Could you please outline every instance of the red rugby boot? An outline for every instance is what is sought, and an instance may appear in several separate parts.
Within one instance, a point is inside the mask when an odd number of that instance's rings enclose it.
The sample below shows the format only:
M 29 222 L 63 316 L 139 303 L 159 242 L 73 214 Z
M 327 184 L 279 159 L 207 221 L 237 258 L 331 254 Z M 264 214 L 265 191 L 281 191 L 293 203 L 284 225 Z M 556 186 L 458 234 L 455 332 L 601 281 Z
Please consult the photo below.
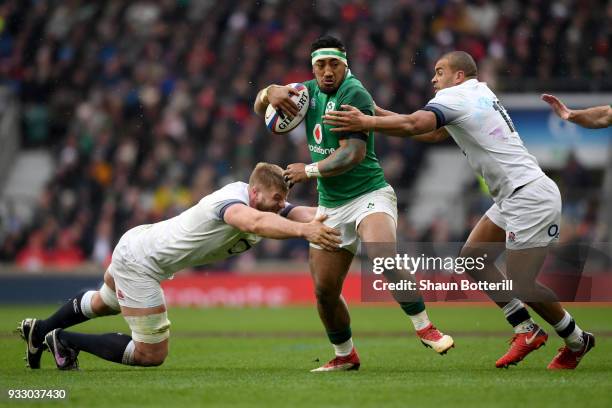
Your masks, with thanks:
M 582 349 L 576 352 L 573 351 L 566 345 L 560 348 L 558 353 L 549 364 L 547 368 L 552 370 L 565 369 L 575 369 L 585 354 L 591 350 L 595 345 L 595 338 L 592 333 L 583 332 L 583 340 L 584 344 Z
M 502 357 L 497 360 L 496 365 L 497 368 L 507 368 L 511 365 L 515 365 L 526 357 L 530 353 L 545 345 L 548 338 L 548 336 L 538 325 L 534 325 L 531 331 L 524 333 L 518 333 L 513 336 L 510 342 L 510 349 Z
M 320 372 L 341 371 L 358 370 L 360 366 L 360 362 L 359 357 L 355 348 L 353 347 L 350 354 L 344 357 L 338 356 L 331 360 L 326 364 L 320 367 L 311 370 L 311 372 Z

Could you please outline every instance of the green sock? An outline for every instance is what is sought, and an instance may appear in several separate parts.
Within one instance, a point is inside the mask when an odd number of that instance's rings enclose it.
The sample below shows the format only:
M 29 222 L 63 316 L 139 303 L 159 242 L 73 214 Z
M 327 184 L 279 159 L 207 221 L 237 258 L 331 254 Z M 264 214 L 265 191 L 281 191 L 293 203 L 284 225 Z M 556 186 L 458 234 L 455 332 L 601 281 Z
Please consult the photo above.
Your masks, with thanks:
M 414 302 L 399 302 L 400 306 L 405 313 L 410 316 L 411 315 L 415 315 L 424 311 L 425 309 L 425 305 L 422 298 L 418 298 L 420 299 Z
M 350 326 L 345 329 L 336 331 L 327 331 L 327 334 L 329 339 L 332 344 L 340 344 L 345 342 L 351 338 L 352 336 L 352 332 Z

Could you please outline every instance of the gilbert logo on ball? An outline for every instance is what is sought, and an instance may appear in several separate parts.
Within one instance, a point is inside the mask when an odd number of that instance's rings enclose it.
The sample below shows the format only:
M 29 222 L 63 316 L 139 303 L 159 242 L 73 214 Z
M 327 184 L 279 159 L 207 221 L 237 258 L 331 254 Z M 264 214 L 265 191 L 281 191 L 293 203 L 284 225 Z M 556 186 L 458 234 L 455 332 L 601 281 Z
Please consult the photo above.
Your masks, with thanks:
M 317 123 L 314 128 L 313 131 L 313 135 L 314 139 L 317 144 L 321 144 L 323 136 L 322 131 L 321 125 Z
M 310 98 L 307 87 L 301 83 L 293 83 L 286 85 L 294 88 L 299 94 L 291 96 L 291 98 L 298 108 L 298 113 L 295 117 L 291 118 L 279 109 L 275 109 L 270 103 L 268 106 L 265 115 L 265 122 L 268 129 L 274 133 L 281 134 L 289 132 L 299 125 L 303 120 L 308 110 Z

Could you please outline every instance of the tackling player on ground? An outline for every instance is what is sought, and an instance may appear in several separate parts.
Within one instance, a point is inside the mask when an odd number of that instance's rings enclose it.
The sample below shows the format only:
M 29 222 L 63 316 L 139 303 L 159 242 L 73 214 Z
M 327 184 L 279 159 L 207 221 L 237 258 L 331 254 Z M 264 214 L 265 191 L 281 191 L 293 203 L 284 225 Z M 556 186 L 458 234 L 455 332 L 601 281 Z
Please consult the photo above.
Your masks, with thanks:
M 313 73 L 316 79 L 305 82 L 310 95 L 310 105 L 305 118 L 308 146 L 313 160 L 312 164 L 295 163 L 288 166 L 284 174 L 289 183 L 299 183 L 315 177 L 318 183 L 319 203 L 317 214 L 324 214 L 330 216 L 324 223 L 339 229 L 342 234 L 342 250 L 333 254 L 323 250 L 317 244 L 310 244 L 310 267 L 314 282 L 318 311 L 336 355 L 330 362 L 312 371 L 329 371 L 358 369 L 360 364 L 359 358 L 353 345 L 348 308 L 341 294 L 343 282 L 361 240 L 365 243 L 378 243 L 376 248 L 368 247 L 368 257 L 394 256 L 396 243 L 397 201 L 393 189 L 387 183 L 374 151 L 373 133 L 361 131 L 332 133 L 329 126 L 322 123 L 322 115 L 344 104 L 352 104 L 367 115 L 374 115 L 374 105 L 371 97 L 358 79 L 353 76 L 348 68 L 347 56 L 343 44 L 336 38 L 325 36 L 313 42 L 311 52 Z M 429 319 L 422 300 L 419 295 L 414 302 L 399 302 L 402 309 L 410 316 L 418 336 L 425 345 L 442 354 L 454 345 L 452 338 L 439 332 Z M 289 98 L 297 92 L 290 87 L 272 85 L 259 92 L 254 107 L 256 114 L 263 116 L 269 103 L 291 115 L 297 115 L 297 108 Z
M 316 208 L 293 206 L 287 203 L 288 188 L 283 178 L 281 167 L 260 162 L 253 171 L 248 184 L 241 182 L 232 183 L 201 199 L 199 203 L 175 217 L 158 223 L 135 227 L 124 234 L 114 250 L 111 263 L 104 275 L 104 283 L 100 289 L 82 292 L 74 297 L 47 319 L 25 318 L 17 329 L 27 344 L 26 361 L 30 368 L 39 368 L 43 345 L 52 353 L 59 369 L 66 370 L 78 368 L 78 351 L 85 351 L 107 360 L 128 365 L 155 366 L 162 364 L 168 353 L 170 323 L 160 282 L 171 277 L 177 271 L 198 265 L 207 264 L 239 254 L 249 249 L 264 237 L 278 239 L 301 237 L 328 250 L 337 250 L 340 241 L 339 232 L 323 224 L 324 215 L 315 216 Z M 118 333 L 84 334 L 62 330 L 99 316 L 112 315 L 122 313 L 132 331 L 132 336 Z
M 436 62 L 432 83 L 437 95 L 422 109 L 410 115 L 401 115 L 377 108 L 378 117 L 366 116 L 355 107 L 343 106 L 344 111 L 327 112 L 324 122 L 337 127 L 332 131 L 347 132 L 374 130 L 401 137 L 418 135 L 421 140 L 439 141 L 450 134 L 464 153 L 473 169 L 484 177 L 493 198 L 494 203 L 473 230 L 463 248 L 461 256 L 479 256 L 490 248 L 488 243 L 505 242 L 508 278 L 514 280 L 518 295 L 551 325 L 564 340 L 565 345 L 548 365 L 549 369 L 574 369 L 581 359 L 594 345 L 594 335 L 581 330 L 570 315 L 561 305 L 552 291 L 538 283 L 536 279 L 546 256 L 548 246 L 558 240 L 561 215 L 561 196 L 555 183 L 543 173 L 536 160 L 525 148 L 508 114 L 492 91 L 484 83 L 477 80 L 477 67 L 472 57 L 464 52 L 457 51 L 446 54 Z M 496 362 L 496 367 L 507 367 L 520 361 L 529 353 L 545 344 L 548 336 L 531 318 L 523 303 L 515 298 L 508 302 L 497 302 L 515 331 L 510 350 Z M 489 254 L 490 259 L 498 258 Z

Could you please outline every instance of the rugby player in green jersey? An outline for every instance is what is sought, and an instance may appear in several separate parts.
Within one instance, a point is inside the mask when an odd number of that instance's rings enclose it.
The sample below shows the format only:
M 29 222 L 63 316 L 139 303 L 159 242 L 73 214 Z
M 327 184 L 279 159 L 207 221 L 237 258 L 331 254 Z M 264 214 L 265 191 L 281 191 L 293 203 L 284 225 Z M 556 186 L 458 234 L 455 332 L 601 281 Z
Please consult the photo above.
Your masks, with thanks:
M 288 166 L 283 175 L 289 183 L 298 183 L 316 177 L 319 196 L 318 214 L 329 215 L 325 223 L 341 231 L 343 241 L 339 252 L 329 252 L 313 244 L 310 249 L 310 267 L 314 282 L 318 312 L 337 356 L 323 366 L 311 371 L 358 370 L 360 362 L 352 340 L 348 308 L 341 294 L 343 282 L 360 242 L 377 244 L 368 248 L 368 256 L 395 255 L 397 216 L 397 200 L 392 187 L 388 185 L 375 154 L 373 132 L 332 133 L 330 126 L 323 124 L 322 115 L 345 104 L 354 106 L 367 115 L 374 115 L 374 104 L 370 95 L 360 82 L 349 70 L 345 48 L 338 39 L 328 36 L 316 39 L 311 48 L 312 66 L 315 79 L 304 82 L 310 94 L 310 104 L 305 120 L 308 144 L 313 164 L 296 163 Z M 402 308 L 413 322 L 417 335 L 424 344 L 442 355 L 453 346 L 453 339 L 437 330 L 428 317 L 422 298 L 416 296 L 413 302 L 399 302 Z M 297 115 L 297 106 L 289 99 L 298 92 L 288 86 L 270 85 L 258 93 L 254 108 L 258 115 L 263 116 L 269 104 L 291 116 Z

